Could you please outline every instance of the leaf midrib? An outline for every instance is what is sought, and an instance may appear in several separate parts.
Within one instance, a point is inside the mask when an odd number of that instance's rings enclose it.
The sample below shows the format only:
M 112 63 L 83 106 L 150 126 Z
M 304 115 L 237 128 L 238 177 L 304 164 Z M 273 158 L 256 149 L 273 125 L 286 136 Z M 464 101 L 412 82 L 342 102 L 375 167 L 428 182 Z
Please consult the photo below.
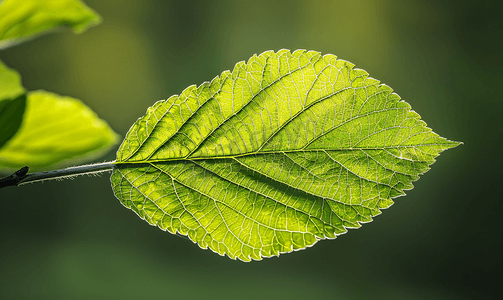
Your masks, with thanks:
M 452 145 L 452 143 L 428 143 L 430 144 L 412 145 L 395 146 L 377 147 L 365 147 L 345 148 L 323 149 L 297 149 L 293 150 L 273 151 L 252 152 L 235 155 L 210 156 L 204 157 L 199 157 L 187 158 L 185 157 L 169 158 L 153 160 L 129 161 L 114 161 L 110 163 L 117 165 L 145 164 L 160 162 L 187 161 L 210 160 L 234 158 L 237 158 L 254 155 L 281 154 L 287 153 L 310 152 L 333 151 L 349 151 L 372 150 L 381 150 L 401 148 L 411 148 L 431 146 L 439 146 Z M 427 162 L 429 161 L 416 160 L 412 160 L 418 162 Z M 434 154 L 425 153 L 429 155 L 433 155 Z

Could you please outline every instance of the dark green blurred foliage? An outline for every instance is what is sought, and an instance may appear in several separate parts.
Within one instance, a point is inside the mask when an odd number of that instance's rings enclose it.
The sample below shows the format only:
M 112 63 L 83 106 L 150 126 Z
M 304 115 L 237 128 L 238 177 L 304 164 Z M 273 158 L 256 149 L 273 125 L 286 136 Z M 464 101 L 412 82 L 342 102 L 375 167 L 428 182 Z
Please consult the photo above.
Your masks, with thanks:
M 0 52 L 3 62 L 23 74 L 23 84 L 28 91 L 41 88 L 82 99 L 121 135 L 156 101 L 180 92 L 187 86 L 209 80 L 235 64 L 265 50 L 305 48 L 333 54 L 350 61 L 392 87 L 439 134 L 453 140 L 464 141 L 464 145 L 443 154 L 416 186 L 374 222 L 331 241 L 322 241 L 307 250 L 250 263 L 234 261 L 200 249 L 189 241 L 151 227 L 121 205 L 113 195 L 107 175 L 97 178 L 80 178 L 66 182 L 51 182 L 1 190 L 0 299 L 143 299 L 149 297 L 183 299 L 489 299 L 497 296 L 495 281 L 501 272 L 501 191 L 498 185 L 503 167 L 500 153 L 502 145 L 501 113 L 503 107 L 500 89 L 502 74 L 501 5 L 495 1 L 203 1 L 108 1 L 86 0 L 87 4 L 103 16 L 104 23 L 79 36 L 68 32 L 48 35 Z M 102 159 L 114 160 L 114 152 Z
M 0 147 L 2 147 L 17 131 L 21 123 L 23 118 L 23 114 L 26 106 L 26 95 L 24 94 L 11 99 L 8 99 L 0 102 L 0 114 L 8 116 L 8 118 L 2 119 L 0 122 Z

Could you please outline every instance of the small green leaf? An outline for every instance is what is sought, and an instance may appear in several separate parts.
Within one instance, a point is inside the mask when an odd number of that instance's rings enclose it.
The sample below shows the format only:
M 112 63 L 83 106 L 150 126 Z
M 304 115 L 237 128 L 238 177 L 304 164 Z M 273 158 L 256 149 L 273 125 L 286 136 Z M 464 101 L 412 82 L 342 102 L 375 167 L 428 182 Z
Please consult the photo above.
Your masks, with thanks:
M 67 25 L 71 27 L 75 33 L 81 33 L 89 27 L 101 23 L 101 17 L 82 2 L 78 0 L 4 0 L 0 5 L 0 49 L 15 45 L 30 38 L 60 26 Z
M 27 165 L 34 170 L 56 166 L 73 164 L 98 157 L 110 149 L 117 141 L 117 136 L 104 120 L 99 119 L 93 111 L 79 100 L 69 97 L 65 97 L 45 91 L 34 91 L 28 93 L 26 110 L 24 120 L 17 134 L 0 149 L 0 168 L 17 169 L 23 166 Z
M 392 199 L 404 195 L 405 190 L 413 188 L 412 182 L 427 171 L 440 152 L 460 144 L 445 139 L 432 132 L 414 111 L 389 88 L 349 62 L 315 52 L 281 50 L 276 53 L 269 51 L 237 64 L 232 72 L 226 71 L 211 81 L 185 89 L 181 94 L 155 104 L 133 125 L 119 149 L 111 180 L 115 194 L 121 202 L 149 223 L 169 232 L 187 235 L 193 241 L 220 254 L 246 261 L 306 248 L 322 239 L 333 238 L 367 222 L 393 203 Z
M 0 60 L 0 149 L 17 131 L 21 124 L 26 104 L 26 97 L 25 92 L 21 84 L 21 80 L 19 74 L 15 71 L 6 67 Z

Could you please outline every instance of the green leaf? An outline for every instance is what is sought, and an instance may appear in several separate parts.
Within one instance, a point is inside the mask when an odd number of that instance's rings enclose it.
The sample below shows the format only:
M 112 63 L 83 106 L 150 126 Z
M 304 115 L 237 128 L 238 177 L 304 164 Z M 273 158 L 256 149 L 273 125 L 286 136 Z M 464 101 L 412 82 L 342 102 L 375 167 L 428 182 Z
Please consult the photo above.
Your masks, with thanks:
M 21 84 L 21 80 L 19 74 L 15 71 L 6 67 L 0 60 L 0 149 L 17 131 L 21 124 L 26 104 L 26 97 L 25 92 Z
M 35 36 L 60 26 L 67 25 L 71 27 L 75 33 L 81 33 L 91 26 L 101 23 L 101 17 L 82 2 L 78 0 L 4 0 L 0 5 L 0 49 L 15 45 Z
M 246 261 L 306 248 L 322 239 L 333 238 L 368 221 L 393 203 L 392 199 L 404 194 L 442 151 L 459 145 L 432 132 L 414 111 L 389 88 L 349 62 L 315 52 L 281 50 L 276 53 L 269 51 L 237 64 L 232 72 L 226 71 L 211 81 L 185 89 L 181 94 L 155 104 L 133 125 L 119 149 L 111 180 L 115 194 L 121 202 L 149 223 L 169 232 L 186 235 L 202 248 L 209 248 L 217 253 Z
M 0 168 L 15 169 L 28 165 L 32 170 L 43 169 L 55 166 L 72 164 L 86 160 L 90 160 L 101 155 L 110 149 L 117 141 L 117 136 L 104 120 L 99 119 L 93 111 L 79 100 L 69 97 L 65 97 L 41 90 L 28 93 L 26 110 L 24 120 L 17 134 L 0 149 Z

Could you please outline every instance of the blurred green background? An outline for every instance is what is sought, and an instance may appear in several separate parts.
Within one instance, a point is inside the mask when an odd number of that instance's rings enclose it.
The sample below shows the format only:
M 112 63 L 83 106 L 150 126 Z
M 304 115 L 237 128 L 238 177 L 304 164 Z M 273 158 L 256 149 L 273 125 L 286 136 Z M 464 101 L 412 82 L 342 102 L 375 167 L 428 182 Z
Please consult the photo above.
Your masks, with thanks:
M 337 55 L 368 71 L 372 76 L 391 86 L 439 135 L 466 143 L 441 155 L 431 170 L 403 197 L 374 221 L 335 240 L 322 241 L 307 250 L 250 263 L 235 261 L 201 249 L 190 241 L 153 228 L 122 206 L 112 193 L 108 176 L 78 178 L 64 182 L 48 182 L 0 190 L 0 299 L 11 299 L 167 299 L 495 299 L 501 277 L 502 256 L 501 215 L 503 198 L 498 184 L 502 178 L 502 111 L 502 29 L 501 6 L 495 1 L 272 1 L 110 1 L 86 0 L 87 4 L 103 16 L 104 23 L 77 36 L 68 31 L 47 35 L 0 52 L 0 58 L 10 67 L 20 71 L 26 90 L 44 89 L 83 100 L 123 136 L 134 122 L 157 100 L 179 93 L 188 86 L 210 80 L 239 61 L 266 50 L 309 49 Z M 100 161 L 116 159 L 114 153 L 110 153 Z

